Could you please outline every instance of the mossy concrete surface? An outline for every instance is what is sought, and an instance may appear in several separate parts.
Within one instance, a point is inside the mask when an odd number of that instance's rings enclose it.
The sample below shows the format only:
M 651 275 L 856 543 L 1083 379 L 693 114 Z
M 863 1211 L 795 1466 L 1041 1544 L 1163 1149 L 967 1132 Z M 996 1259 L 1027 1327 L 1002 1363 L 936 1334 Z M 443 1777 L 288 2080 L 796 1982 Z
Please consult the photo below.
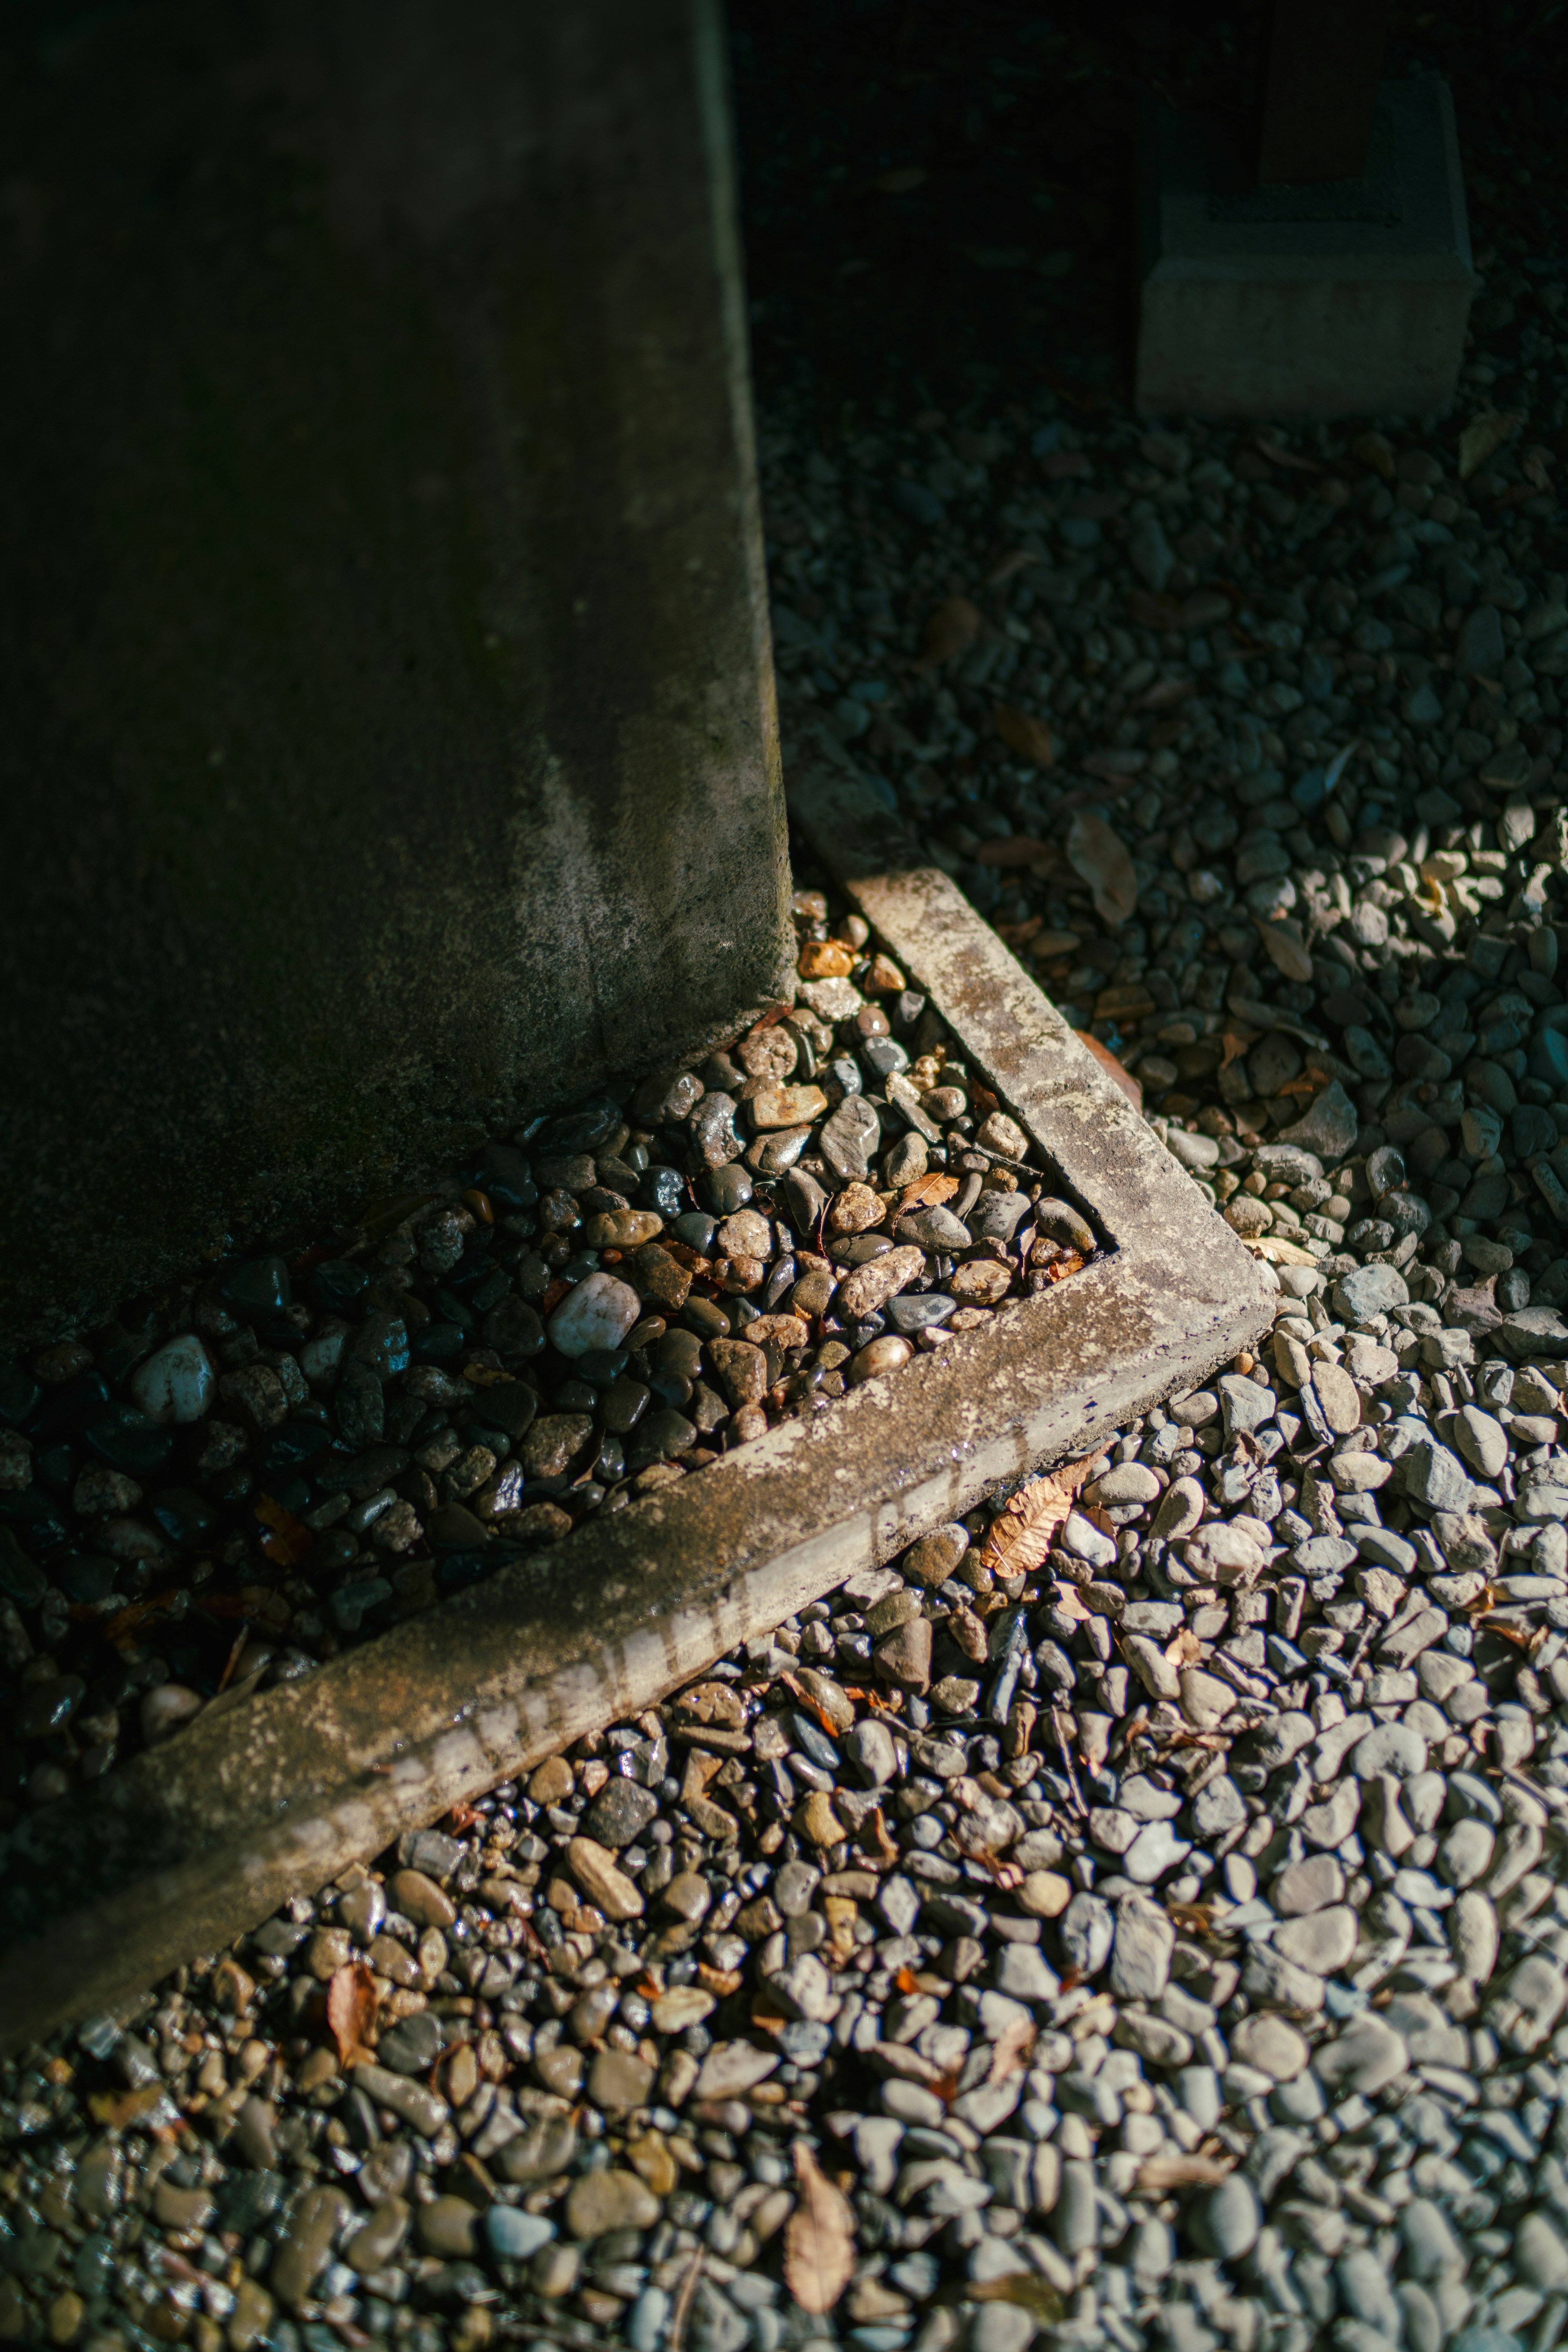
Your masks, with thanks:
M 712 0 L 260 1 L 245 10 L 150 0 L 134 8 L 14 10 L 0 33 L 0 754 L 7 874 L 0 946 L 0 1324 L 15 1338 L 94 1316 L 209 1250 L 339 1208 L 774 997 L 788 974 L 787 873 L 750 430 L 721 41 Z

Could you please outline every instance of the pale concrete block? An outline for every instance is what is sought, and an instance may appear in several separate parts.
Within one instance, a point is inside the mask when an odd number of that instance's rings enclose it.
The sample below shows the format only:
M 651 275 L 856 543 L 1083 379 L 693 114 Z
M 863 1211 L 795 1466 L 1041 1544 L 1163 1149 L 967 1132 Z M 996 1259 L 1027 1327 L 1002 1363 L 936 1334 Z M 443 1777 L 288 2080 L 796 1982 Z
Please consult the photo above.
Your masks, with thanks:
M 1141 123 L 1141 256 L 1135 401 L 1141 414 L 1321 417 L 1351 414 L 1438 415 L 1453 400 L 1475 282 L 1451 98 L 1444 82 L 1431 77 L 1382 83 L 1367 172 L 1362 181 L 1286 187 L 1251 185 L 1218 134 L 1197 121 L 1148 101 Z

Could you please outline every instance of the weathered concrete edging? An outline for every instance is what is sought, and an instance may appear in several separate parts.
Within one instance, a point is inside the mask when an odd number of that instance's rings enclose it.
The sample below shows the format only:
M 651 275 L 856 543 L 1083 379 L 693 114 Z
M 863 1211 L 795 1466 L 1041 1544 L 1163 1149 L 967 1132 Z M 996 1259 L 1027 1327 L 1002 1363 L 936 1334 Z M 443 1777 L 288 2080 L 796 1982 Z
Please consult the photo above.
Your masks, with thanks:
M 796 814 L 890 949 L 952 1024 L 970 1059 L 1046 1148 L 1116 1246 L 1114 1255 L 881 1382 L 858 1388 L 822 1417 L 784 1426 L 708 1469 L 579 1531 L 309 1676 L 201 1719 L 175 1740 L 20 1824 L 0 1845 L 0 2049 L 14 2049 L 63 2021 L 124 2000 L 180 1959 L 219 1948 L 279 1904 L 601 1723 L 637 1712 L 740 1643 L 972 1505 L 990 1483 L 1086 1444 L 1215 1367 L 1254 1336 L 1270 1311 L 1260 1271 L 948 879 L 915 866 L 862 785 L 823 768 L 800 780 Z

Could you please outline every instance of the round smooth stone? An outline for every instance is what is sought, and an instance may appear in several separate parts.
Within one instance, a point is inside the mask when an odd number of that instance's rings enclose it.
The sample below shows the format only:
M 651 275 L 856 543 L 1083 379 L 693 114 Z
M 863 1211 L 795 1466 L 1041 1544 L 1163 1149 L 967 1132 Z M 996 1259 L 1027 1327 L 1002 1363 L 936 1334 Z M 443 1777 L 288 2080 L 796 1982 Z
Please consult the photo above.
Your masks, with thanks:
M 670 1230 L 674 1238 L 704 1255 L 710 1253 L 717 1221 L 712 1215 L 698 1211 L 689 1211 L 674 1219 Z M 729 1176 L 733 1171 L 726 1170 L 722 1173 Z
M 889 1300 L 885 1312 L 895 1333 L 908 1335 L 942 1324 L 955 1310 L 957 1302 L 951 1297 L 939 1291 L 917 1294 L 900 1294 Z
M 216 1370 L 199 1337 L 186 1333 L 168 1342 L 136 1369 L 127 1383 L 132 1400 L 150 1421 L 161 1423 L 190 1424 L 201 1419 L 208 1410 L 216 1387 Z
M 704 1190 L 716 1217 L 727 1216 L 745 1206 L 752 1198 L 753 1185 L 752 1175 L 743 1166 L 731 1163 L 710 1171 L 705 1180 Z
M 560 1303 L 550 1318 L 548 1328 L 551 1340 L 560 1353 L 574 1359 L 587 1353 L 617 1349 L 641 1316 L 642 1303 L 635 1290 L 611 1275 L 598 1270 L 584 1276 Z
M 900 1368 L 910 1360 L 912 1350 L 910 1339 L 896 1333 L 888 1333 L 875 1339 L 853 1358 L 848 1373 L 849 1382 L 855 1385 Z

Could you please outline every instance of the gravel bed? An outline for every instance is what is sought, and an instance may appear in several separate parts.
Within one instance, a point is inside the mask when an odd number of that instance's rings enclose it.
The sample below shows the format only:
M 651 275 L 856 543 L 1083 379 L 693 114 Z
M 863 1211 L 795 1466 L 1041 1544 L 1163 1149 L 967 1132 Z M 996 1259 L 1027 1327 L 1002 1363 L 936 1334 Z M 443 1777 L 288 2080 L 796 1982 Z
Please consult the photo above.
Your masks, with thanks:
M 704 1467 L 785 1419 L 811 1413 L 1078 1271 L 1100 1247 L 1086 1218 L 1031 1159 L 1026 1136 L 953 1049 L 944 1023 L 850 914 L 831 925 L 823 892 L 797 891 L 798 1002 L 701 1061 L 495 1141 L 438 1184 L 370 1210 L 359 1225 L 302 1250 L 248 1256 L 127 1307 L 108 1330 L 62 1341 L 0 1372 L 0 1805 L 47 1805 L 138 1746 L 171 1738 L 213 1704 L 291 1678 L 584 1520 Z
M 1142 1097 L 1172 1150 L 1279 1282 L 1271 1341 L 1069 1471 L 1027 1481 L 718 1665 L 703 1682 L 291 1904 L 234 1948 L 0 2071 L 0 2341 L 293 2352 L 623 2342 L 639 2352 L 852 2345 L 868 2352 L 1141 2351 L 1551 2352 L 1568 2317 L 1568 1453 L 1562 1437 L 1568 1358 L 1568 1043 L 1561 761 L 1568 614 L 1552 471 L 1563 273 L 1518 191 L 1488 226 L 1489 282 L 1456 419 L 1306 431 L 1135 425 L 1114 407 L 1103 351 L 1079 352 L 1058 395 L 993 373 L 939 408 L 917 383 L 853 409 L 808 371 L 770 362 L 761 435 L 787 750 L 867 773 Z M 360 1254 L 424 1304 L 485 1237 L 449 1200 L 396 1204 Z M 284 1509 L 264 1581 L 289 1612 L 265 1670 L 299 1671 L 358 1630 L 321 1601 Z M 973 1093 L 926 1164 L 1005 1199 L 1043 1181 L 985 1138 Z M 148 1630 L 136 1692 L 250 1666 L 238 1615 L 186 1665 L 175 1615 Z M 89 1601 L 5 1620 L 8 1674 L 47 1690 Z M 855 240 L 932 200 L 882 139 L 865 140 Z M 1052 119 L 1069 152 L 1104 139 L 1110 68 L 1086 35 L 1081 91 Z M 12 1772 L 89 1769 L 91 1688 Z M 396 1594 L 474 1543 L 402 1557 L 366 1524 L 361 1553 Z M 997 80 L 997 138 L 1022 152 L 1000 101 L 1067 64 L 1056 37 Z M 386 1484 L 428 1535 L 506 1465 L 461 1494 Z M 897 991 L 864 989 L 913 1067 L 929 1046 Z M 1099 331 L 1069 251 L 1061 297 L 1091 346 Z M 965 142 L 986 138 L 985 100 L 952 74 Z M 850 1333 L 814 1396 L 888 1332 Z M 850 216 L 833 164 L 813 232 Z M 1162 73 L 1181 81 L 1181 42 L 1148 37 Z M 834 121 L 859 100 L 849 73 L 822 95 Z M 419 1263 L 448 1217 L 451 1263 Z M 912 16 L 898 71 L 921 78 Z M 752 1209 L 700 1195 L 683 1217 Z

